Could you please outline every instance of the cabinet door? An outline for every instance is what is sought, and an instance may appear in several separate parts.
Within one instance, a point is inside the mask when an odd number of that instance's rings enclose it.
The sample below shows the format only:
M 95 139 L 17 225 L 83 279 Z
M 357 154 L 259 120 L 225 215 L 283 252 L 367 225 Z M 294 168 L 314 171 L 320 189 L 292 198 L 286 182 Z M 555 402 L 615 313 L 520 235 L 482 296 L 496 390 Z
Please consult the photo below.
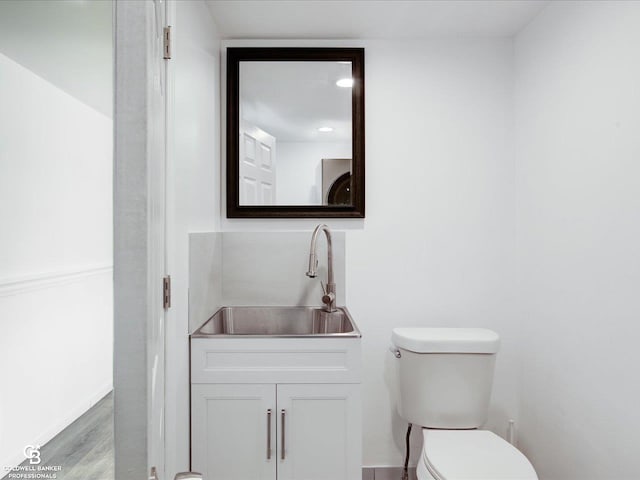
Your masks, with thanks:
M 278 440 L 278 480 L 352 480 L 361 478 L 361 411 L 360 384 L 279 384 L 277 388 Z
M 192 470 L 202 473 L 205 479 L 236 480 L 275 480 L 277 463 L 275 439 L 276 413 L 275 407 L 276 391 L 275 385 L 257 384 L 253 385 L 237 384 L 192 384 L 192 401 L 191 424 Z

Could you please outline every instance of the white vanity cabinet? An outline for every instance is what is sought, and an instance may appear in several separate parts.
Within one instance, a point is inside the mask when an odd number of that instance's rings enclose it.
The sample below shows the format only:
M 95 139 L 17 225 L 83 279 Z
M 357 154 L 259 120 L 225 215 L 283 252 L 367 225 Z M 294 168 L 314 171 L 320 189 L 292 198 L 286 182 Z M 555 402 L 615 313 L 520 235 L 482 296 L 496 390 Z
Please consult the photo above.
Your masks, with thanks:
M 206 480 L 359 480 L 361 476 L 361 447 L 360 338 L 328 338 L 252 338 L 240 339 L 236 338 L 191 338 L 191 470 L 201 472 Z

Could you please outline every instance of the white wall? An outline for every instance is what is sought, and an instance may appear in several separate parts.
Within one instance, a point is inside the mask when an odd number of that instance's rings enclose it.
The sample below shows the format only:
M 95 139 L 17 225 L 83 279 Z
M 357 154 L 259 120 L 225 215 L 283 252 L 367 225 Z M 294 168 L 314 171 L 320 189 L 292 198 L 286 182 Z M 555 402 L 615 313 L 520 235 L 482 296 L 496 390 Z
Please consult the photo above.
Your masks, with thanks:
M 0 133 L 0 219 L 2 226 L 0 245 L 0 386 L 0 466 L 12 466 L 24 460 L 23 449 L 26 444 L 44 444 L 109 391 L 112 385 L 112 160 L 112 120 L 0 53 Z
M 521 404 L 519 446 L 529 455 L 542 480 L 601 479 L 632 480 L 640 477 L 640 429 L 639 324 L 640 249 L 640 67 L 638 48 L 640 44 L 640 2 L 570 2 L 552 2 L 516 39 L 517 200 L 518 210 L 518 322 L 523 331 L 518 345 L 523 362 L 520 378 Z
M 71 1 L 67 0 L 1 0 L 0 5 L 0 44 L 3 53 L 27 69 L 104 114 L 112 117 L 113 105 L 112 0 Z
M 189 232 L 214 231 L 219 229 L 220 179 L 220 94 L 220 44 L 216 26 L 205 4 L 200 1 L 178 1 L 169 4 L 171 9 L 169 23 L 173 28 L 174 47 L 172 60 L 169 64 L 169 119 L 174 123 L 169 125 L 169 144 L 167 177 L 168 233 L 168 271 L 172 278 L 172 306 L 167 315 L 166 386 L 166 477 L 172 479 L 176 472 L 189 470 L 189 401 L 188 306 Z
M 277 142 L 276 194 L 276 204 L 281 205 L 319 205 L 323 204 L 322 193 L 322 158 L 351 158 L 351 144 L 342 142 Z
M 189 235 L 189 275 L 188 298 L 188 315 L 189 319 L 188 326 L 189 332 L 193 332 L 215 313 L 218 309 L 224 306 L 222 293 L 223 281 L 222 269 L 223 253 L 223 240 L 221 232 L 200 232 Z
M 515 356 L 513 314 L 513 210 L 512 109 L 512 48 L 509 40 L 475 40 L 408 42 L 372 42 L 366 49 L 367 216 L 363 230 L 350 232 L 347 238 L 347 301 L 363 331 L 364 379 L 364 465 L 401 465 L 405 424 L 395 413 L 390 389 L 393 385 L 392 357 L 386 350 L 394 326 L 483 326 L 497 330 L 504 340 L 499 357 L 489 427 L 504 435 L 508 418 L 516 416 L 513 363 Z M 414 449 L 412 464 L 416 462 L 418 452 Z
M 504 339 L 498 362 L 489 427 L 504 435 L 508 419 L 517 416 L 516 374 L 517 330 L 514 313 L 514 279 L 513 104 L 512 42 L 508 39 L 473 39 L 341 42 L 293 42 L 297 46 L 364 46 L 366 50 L 366 220 L 256 220 L 221 219 L 224 231 L 310 230 L 321 221 L 337 230 L 348 229 L 346 243 L 347 304 L 363 333 L 364 466 L 403 464 L 405 423 L 396 415 L 392 394 L 394 374 L 388 347 L 393 326 L 481 326 L 496 329 Z M 232 41 L 234 46 L 286 44 L 286 42 Z M 412 463 L 416 461 L 420 444 L 419 431 L 415 429 Z

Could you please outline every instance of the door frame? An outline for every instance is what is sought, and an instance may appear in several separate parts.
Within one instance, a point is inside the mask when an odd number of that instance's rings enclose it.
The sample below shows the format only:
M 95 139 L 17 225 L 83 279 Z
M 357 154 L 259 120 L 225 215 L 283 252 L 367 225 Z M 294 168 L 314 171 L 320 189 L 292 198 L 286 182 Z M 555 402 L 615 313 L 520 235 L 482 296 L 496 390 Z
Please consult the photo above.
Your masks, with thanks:
M 150 68 L 152 56 L 158 54 L 158 41 L 150 40 L 158 21 L 154 7 L 166 8 L 162 0 L 116 0 L 114 4 L 114 208 L 114 435 L 115 479 L 150 479 L 150 464 L 157 465 L 157 478 L 164 480 L 164 447 L 151 441 L 150 433 L 156 426 L 149 420 L 152 413 L 152 372 L 165 368 L 163 364 L 153 365 L 151 361 L 154 316 L 158 317 L 158 299 L 161 295 L 162 284 L 151 272 L 165 271 L 164 246 L 166 234 L 163 227 L 159 230 L 157 209 L 165 203 L 164 193 L 152 188 L 152 178 L 160 173 L 153 153 L 161 141 L 164 149 L 165 132 L 158 132 L 149 109 L 155 79 Z M 164 390 L 160 400 L 164 404 Z

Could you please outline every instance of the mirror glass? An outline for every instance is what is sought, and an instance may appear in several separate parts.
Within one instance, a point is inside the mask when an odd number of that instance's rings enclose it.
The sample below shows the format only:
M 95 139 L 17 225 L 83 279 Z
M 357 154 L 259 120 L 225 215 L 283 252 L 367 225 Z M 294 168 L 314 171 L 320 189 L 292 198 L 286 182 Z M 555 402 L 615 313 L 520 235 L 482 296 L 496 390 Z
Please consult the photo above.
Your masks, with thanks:
M 351 205 L 350 184 L 352 145 L 351 99 L 352 95 L 352 62 L 311 62 L 253 61 L 240 63 L 240 156 L 239 177 L 240 205 Z
M 229 48 L 227 52 L 227 217 L 364 217 L 364 54 L 363 49 L 303 48 Z

